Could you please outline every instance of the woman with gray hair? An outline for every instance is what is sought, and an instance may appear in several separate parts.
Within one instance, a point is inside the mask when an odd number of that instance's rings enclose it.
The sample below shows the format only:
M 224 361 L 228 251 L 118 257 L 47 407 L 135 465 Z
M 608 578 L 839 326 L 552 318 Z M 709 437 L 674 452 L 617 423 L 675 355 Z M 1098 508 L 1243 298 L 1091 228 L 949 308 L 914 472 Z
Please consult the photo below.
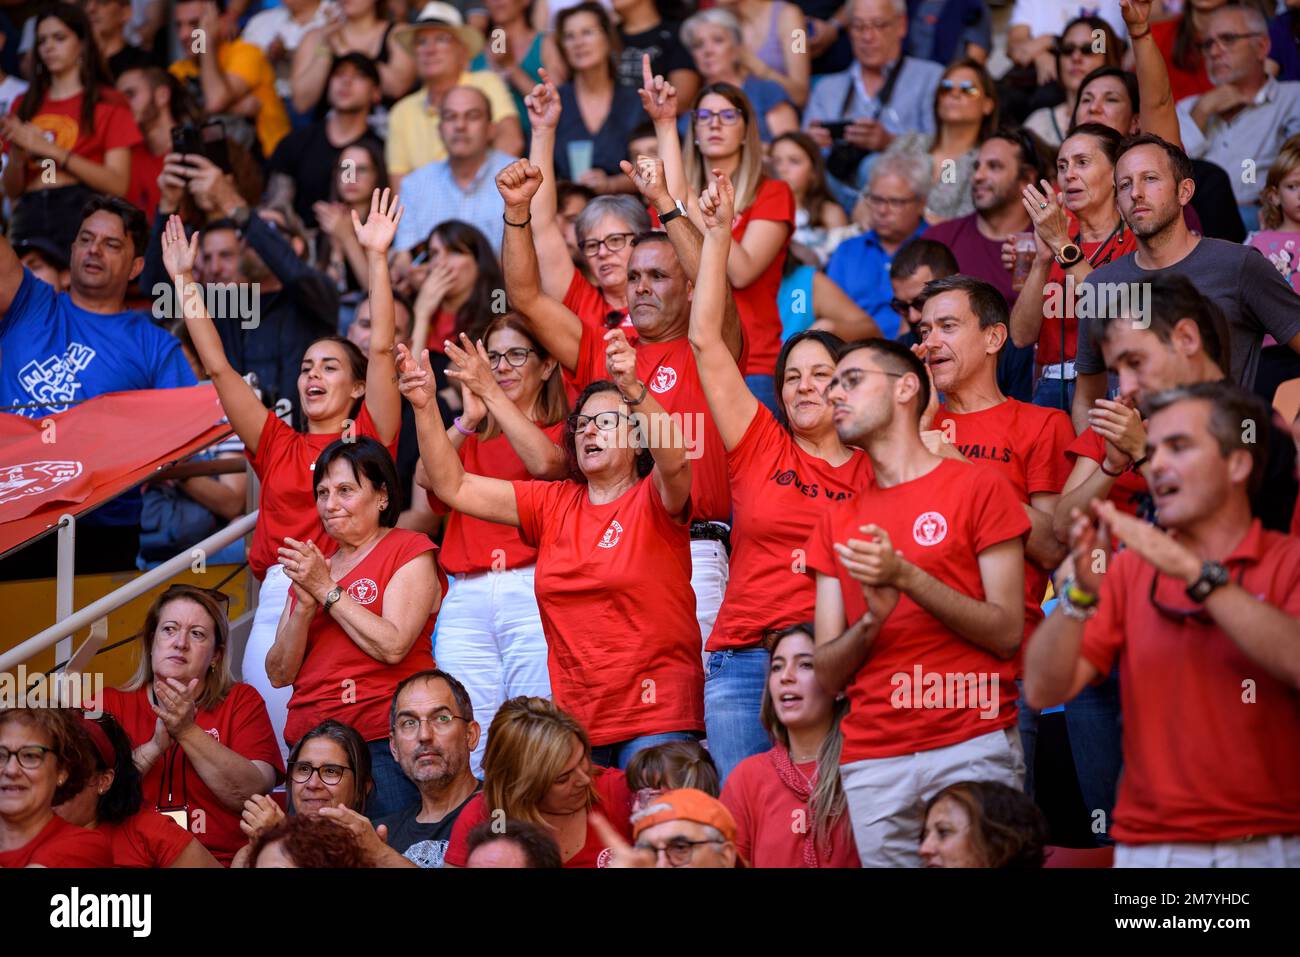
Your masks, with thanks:
M 684 22 L 681 29 L 682 40 L 690 51 L 703 78 L 704 84 L 729 83 L 740 88 L 750 100 L 757 117 L 760 140 L 766 145 L 776 137 L 799 128 L 799 116 L 793 103 L 781 83 L 756 75 L 747 65 L 741 28 L 735 14 L 723 8 L 715 7 L 697 12 Z M 685 136 L 689 117 L 684 116 L 679 122 L 679 134 Z

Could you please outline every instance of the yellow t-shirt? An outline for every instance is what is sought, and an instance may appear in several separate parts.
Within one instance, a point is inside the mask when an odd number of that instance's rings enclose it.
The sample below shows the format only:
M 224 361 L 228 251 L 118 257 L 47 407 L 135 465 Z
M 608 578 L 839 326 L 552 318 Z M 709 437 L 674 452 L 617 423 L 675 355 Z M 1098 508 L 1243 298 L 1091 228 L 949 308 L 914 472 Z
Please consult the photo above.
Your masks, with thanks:
M 290 122 L 283 103 L 276 92 L 274 69 L 259 48 L 239 39 L 220 45 L 217 55 L 222 72 L 243 80 L 261 105 L 255 120 L 256 132 L 264 157 L 269 158 L 279 142 L 290 130 Z M 179 80 L 186 82 L 197 79 L 200 73 L 199 63 L 187 58 L 175 61 L 169 71 Z
M 445 159 L 447 154 L 439 132 L 439 109 L 428 103 L 426 91 L 423 87 L 394 104 L 390 112 L 388 138 L 386 148 L 386 161 L 391 174 L 401 176 L 428 163 Z M 490 103 L 494 123 L 510 117 L 518 118 L 518 111 L 513 98 L 505 84 L 495 73 L 488 71 L 465 71 L 455 85 L 475 87 L 486 95 Z

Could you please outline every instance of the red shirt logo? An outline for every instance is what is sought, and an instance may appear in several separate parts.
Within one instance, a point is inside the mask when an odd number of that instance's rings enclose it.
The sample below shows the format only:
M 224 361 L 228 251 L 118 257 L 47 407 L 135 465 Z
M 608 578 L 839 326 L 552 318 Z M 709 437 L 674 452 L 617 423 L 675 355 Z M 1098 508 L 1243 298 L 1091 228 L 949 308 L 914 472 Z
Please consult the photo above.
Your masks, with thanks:
M 658 394 L 666 393 L 676 385 L 678 376 L 676 372 L 673 368 L 665 366 L 659 366 L 656 371 L 653 379 L 650 385 L 651 390 Z
M 613 548 L 619 543 L 623 529 L 621 525 L 617 520 L 613 520 L 604 533 L 597 547 L 606 548 Z
M 352 599 L 360 604 L 367 605 L 371 604 L 378 598 L 379 592 L 378 586 L 373 580 L 365 578 L 355 580 L 348 588 L 347 593 Z
M 919 544 L 925 546 L 931 546 L 939 544 L 946 536 L 948 528 L 946 520 L 939 512 L 927 511 L 919 516 L 914 523 L 913 532 L 914 540 Z

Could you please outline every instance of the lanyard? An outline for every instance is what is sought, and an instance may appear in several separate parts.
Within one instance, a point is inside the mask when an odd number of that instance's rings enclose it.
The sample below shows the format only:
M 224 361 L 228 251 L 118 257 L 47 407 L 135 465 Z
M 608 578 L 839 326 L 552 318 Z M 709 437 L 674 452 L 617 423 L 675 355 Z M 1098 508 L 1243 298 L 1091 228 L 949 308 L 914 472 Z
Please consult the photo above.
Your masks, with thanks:
M 1118 224 L 1102 242 L 1092 256 L 1087 260 L 1090 267 L 1095 268 L 1099 265 L 1104 265 L 1110 262 L 1114 254 L 1113 249 L 1104 259 L 1100 256 L 1110 245 L 1112 240 L 1118 235 L 1122 238 L 1124 227 L 1124 222 L 1122 218 Z M 1082 246 L 1082 234 L 1081 229 L 1074 239 L 1076 245 Z
M 182 806 L 188 807 L 187 760 L 178 744 L 174 743 L 167 752 L 167 764 L 165 772 L 160 780 L 158 796 L 156 806 L 160 808 L 175 808 L 174 799 L 175 764 L 177 755 L 180 752 L 181 785 L 182 791 Z M 166 791 L 166 803 L 162 802 L 164 790 Z

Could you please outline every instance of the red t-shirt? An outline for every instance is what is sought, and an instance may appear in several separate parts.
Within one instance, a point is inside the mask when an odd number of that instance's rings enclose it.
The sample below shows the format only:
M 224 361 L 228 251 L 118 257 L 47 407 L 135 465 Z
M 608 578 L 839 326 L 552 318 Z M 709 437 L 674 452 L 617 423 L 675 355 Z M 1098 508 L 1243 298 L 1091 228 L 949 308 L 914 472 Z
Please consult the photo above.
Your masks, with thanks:
M 1147 484 L 1141 473 L 1126 469 L 1112 484 L 1108 497 L 1120 510 L 1131 515 L 1138 515 L 1140 508 L 1149 498 L 1149 492 Z M 1065 452 L 1071 463 L 1072 469 L 1074 460 L 1081 456 L 1096 461 L 1099 465 L 1105 461 L 1105 439 L 1089 426 L 1067 446 Z
M 248 841 L 239 828 L 240 812 L 228 810 L 199 775 L 178 744 L 174 745 L 153 764 L 142 783 L 146 808 L 188 806 L 190 833 L 222 863 L 228 866 L 232 857 Z M 285 768 L 263 698 L 251 685 L 237 682 L 216 710 L 198 710 L 194 723 L 224 746 L 248 760 L 265 762 L 276 770 L 278 779 L 283 779 Z M 153 738 L 157 717 L 151 707 L 146 689 L 130 692 L 106 688 L 101 709 L 117 718 L 135 748 Z
M 748 359 L 743 368 L 746 375 L 773 375 L 782 341 L 782 324 L 777 301 L 789 239 L 795 228 L 796 205 L 792 191 L 784 180 L 765 178 L 760 183 L 753 203 L 738 215 L 732 231 L 733 240 L 738 243 L 742 240 L 749 223 L 758 220 L 769 220 L 787 225 L 786 238 L 779 251 L 759 277 L 747 286 L 733 289 L 733 295 L 748 347 Z
M 431 636 L 436 620 L 436 612 L 430 615 L 403 661 L 389 665 L 365 653 L 333 617 L 318 606 L 309 626 L 303 661 L 294 682 L 285 727 L 285 739 L 291 746 L 322 721 L 330 718 L 355 728 L 366 742 L 389 737 L 389 708 L 394 687 L 407 676 L 434 667 Z M 425 534 L 393 527 L 351 571 L 336 583 L 348 596 L 376 615 L 382 615 L 386 588 L 399 569 L 423 554 L 438 550 Z M 446 593 L 447 579 L 434 557 L 441 595 Z M 296 595 L 290 593 L 290 609 L 296 602 Z
M 591 504 L 585 483 L 518 481 L 514 484 L 523 542 L 538 548 L 535 591 L 548 647 L 548 666 L 555 703 L 583 723 L 594 745 L 606 745 L 649 734 L 703 729 L 703 679 L 700 630 L 695 615 L 688 527 L 668 514 L 650 476 L 645 478 L 615 501 L 600 505 Z
M 955 414 L 941 406 L 935 417 L 933 427 L 949 433 L 957 449 L 975 463 L 992 467 L 1006 477 L 1022 503 L 1028 505 L 1032 495 L 1041 493 L 1060 494 L 1069 475 L 1071 464 L 1065 453 L 1075 438 L 1071 420 L 1064 412 L 1008 398 L 1000 404 L 975 413 Z M 1026 641 L 1044 617 L 1041 606 L 1051 574 L 1026 558 L 1025 567 Z
M 741 440 L 728 455 L 733 511 L 733 547 L 726 593 L 706 647 L 710 651 L 756 646 L 766 630 L 813 620 L 816 584 L 804 574 L 800 551 L 817 519 L 836 503 L 849 500 L 872 480 L 870 458 L 855 449 L 847 462 L 837 467 L 803 450 L 788 431 L 777 423 L 771 412 L 761 405 Z
M 612 827 L 630 843 L 632 835 L 630 818 L 633 796 L 626 783 L 624 774 L 621 770 L 592 766 L 591 771 L 596 797 L 593 807 L 609 820 Z M 470 832 L 477 826 L 489 820 L 489 814 L 483 793 L 479 792 L 472 797 L 456 819 L 443 862 L 456 867 L 465 867 L 468 860 L 467 843 Z M 579 852 L 563 864 L 563 868 L 595 868 L 608 866 L 613 851 L 604 845 L 589 819 L 586 842 Z
M 51 868 L 106 868 L 114 866 L 108 839 L 97 831 L 76 826 L 54 814 L 37 835 L 25 845 L 16 849 L 0 852 L 0 868 L 22 868 L 35 865 Z
M 1153 40 L 1159 48 L 1167 68 L 1174 102 L 1189 96 L 1206 93 L 1213 87 L 1206 70 L 1204 58 L 1194 45 L 1190 45 L 1188 55 L 1189 69 L 1181 69 L 1173 63 L 1173 52 L 1176 35 L 1183 19 L 1181 15 L 1171 19 L 1151 23 L 1150 28 Z
M 1064 269 L 1054 259 L 1050 266 L 1048 282 L 1059 289 L 1073 288 L 1075 300 L 1063 295 L 1053 303 L 1055 307 L 1049 315 L 1048 300 L 1044 304 L 1044 313 L 1035 360 L 1040 366 L 1062 363 L 1062 325 L 1065 331 L 1065 361 L 1074 361 L 1077 349 L 1077 319 L 1075 313 L 1075 302 L 1081 291 L 1078 285 L 1067 287 Z M 1079 243 L 1080 247 L 1086 259 L 1097 268 L 1136 250 L 1136 237 L 1125 227 L 1105 241 Z M 1074 238 L 1078 233 L 1077 220 L 1067 211 L 1068 235 Z
M 572 278 L 563 300 L 563 305 L 576 315 L 582 322 L 584 327 L 597 330 L 602 334 L 607 330 L 606 315 L 612 311 L 619 311 L 622 318 L 620 326 L 624 331 L 630 343 L 635 344 L 637 340 L 637 332 L 627 309 L 615 310 L 601 291 L 595 286 L 575 267 Z
M 250 567 L 257 578 L 262 579 L 268 567 L 277 562 L 277 550 L 286 536 L 301 541 L 313 540 L 328 558 L 338 546 L 325 532 L 317 510 L 314 486 L 314 465 L 321 452 L 340 437 L 342 433 L 314 434 L 297 432 L 268 410 L 266 422 L 255 454 L 245 453 L 261 483 L 259 514 L 248 556 Z M 379 438 L 368 408 L 363 403 L 355 424 L 355 435 Z M 397 435 L 387 447 L 390 455 L 396 456 Z
M 1160 842 L 1217 842 L 1251 835 L 1300 834 L 1300 693 L 1252 659 L 1216 624 L 1164 617 L 1150 599 L 1155 569 L 1129 549 L 1118 554 L 1103 579 L 1099 612 L 1085 626 L 1081 654 L 1105 676 L 1118 660 L 1123 726 L 1124 772 L 1120 779 L 1112 833 L 1118 842 L 1137 844 Z M 1254 519 L 1246 536 L 1224 561 L 1235 583 L 1293 617 L 1300 616 L 1300 539 L 1267 531 Z M 1177 610 L 1194 610 L 1183 582 L 1161 574 L 1155 595 L 1161 605 Z
M 146 806 L 134 815 L 117 824 L 102 823 L 96 828 L 107 836 L 111 846 L 114 866 L 121 868 L 170 868 L 194 838 L 170 818 Z
M 131 150 L 131 179 L 127 199 L 142 210 L 151 226 L 156 216 L 160 199 L 160 189 L 157 182 L 164 165 L 164 156 L 156 156 L 149 151 L 146 145 L 142 143 Z
M 847 689 L 851 710 L 842 723 L 844 738 L 841 763 L 913 753 L 954 744 L 1013 725 L 1016 720 L 1015 660 L 1002 659 L 959 636 L 904 594 L 876 637 L 870 655 Z M 807 546 L 807 571 L 839 578 L 848 623 L 858 620 L 868 610 L 860 584 L 851 578 L 831 546 L 861 535 L 858 527 L 872 522 L 882 527 L 910 562 L 956 591 L 981 601 L 985 599 L 977 555 L 996 544 L 1023 537 L 1031 526 L 1013 488 L 996 471 L 945 458 L 937 467 L 923 477 L 887 489 L 871 484 L 851 504 L 823 515 Z M 973 674 L 978 684 L 957 686 L 957 677 Z M 931 700 L 936 677 L 944 691 L 952 690 Z
M 83 93 L 57 100 L 47 95 L 30 122 L 42 131 L 60 152 L 71 149 L 73 153 L 97 164 L 103 164 L 108 150 L 119 148 L 130 148 L 142 143 L 143 139 L 124 96 L 111 87 L 101 88 L 99 99 L 94 107 L 94 130 L 84 129 L 81 124 Z M 28 179 L 41 176 L 41 159 L 33 157 L 28 164 Z M 17 116 L 24 97 L 20 95 L 12 103 L 10 113 Z
M 773 760 L 774 750 L 743 759 L 727 778 L 719 800 L 732 812 L 736 825 L 736 848 L 749 866 L 757 868 L 802 868 L 808 866 L 804 859 L 804 844 L 814 829 L 809 803 L 801 798 L 780 779 Z M 861 866 L 848 815 L 844 813 L 831 828 L 829 854 L 818 854 L 821 868 L 857 868 Z M 794 766 L 810 781 L 815 781 L 817 760 Z
M 461 575 L 533 565 L 537 559 L 536 549 L 523 543 L 517 528 L 479 519 L 450 509 L 430 491 L 426 493 L 431 509 L 437 514 L 450 512 L 440 551 L 440 564 L 450 575 Z M 524 481 L 533 478 L 504 434 L 484 442 L 477 434 L 466 437 L 458 451 L 463 466 L 468 473 L 509 481 Z M 562 441 L 565 425 L 563 421 L 550 426 L 538 426 L 558 446 Z
M 689 340 L 684 336 L 664 342 L 639 342 L 636 347 L 638 379 L 647 385 L 667 412 L 680 414 L 683 438 L 687 446 L 692 468 L 692 520 L 712 520 L 728 522 L 732 512 L 725 449 L 710 412 Z M 604 333 L 584 326 L 575 376 L 579 389 L 593 381 L 607 379 Z

